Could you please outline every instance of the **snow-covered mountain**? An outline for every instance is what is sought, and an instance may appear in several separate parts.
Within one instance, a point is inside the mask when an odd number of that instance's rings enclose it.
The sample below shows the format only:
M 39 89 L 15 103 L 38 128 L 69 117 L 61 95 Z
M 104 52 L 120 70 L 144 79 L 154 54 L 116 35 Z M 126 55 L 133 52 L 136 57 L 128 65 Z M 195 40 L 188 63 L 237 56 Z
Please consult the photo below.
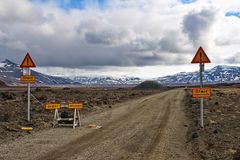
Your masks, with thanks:
M 9 85 L 18 85 L 20 84 L 19 79 L 23 74 L 23 72 L 21 68 L 16 64 L 7 59 L 5 60 L 0 61 L 0 80 L 4 82 Z M 60 77 L 55 77 L 43 74 L 40 73 L 33 70 L 31 70 L 31 75 L 37 76 L 36 77 L 36 84 L 39 85 L 62 85 L 75 83 L 72 80 Z
M 68 77 L 72 80 L 77 83 L 83 84 L 86 85 L 98 85 L 102 86 L 115 85 L 136 85 L 142 82 L 143 82 L 143 80 L 137 77 L 122 77 L 116 78 L 108 76 L 89 77 L 83 76 L 78 76 L 76 77 Z
M 84 76 L 70 77 L 59 77 L 46 75 L 32 70 L 31 73 L 32 75 L 36 76 L 36 85 L 83 85 L 106 86 L 112 86 L 127 85 L 125 86 L 132 85 L 130 86 L 139 84 L 145 80 L 135 77 L 124 77 L 116 78 L 108 76 L 102 76 L 88 77 Z M 204 72 L 204 77 L 203 79 L 205 83 L 240 83 L 240 67 L 228 66 L 217 66 L 213 68 Z M 19 78 L 22 74 L 22 69 L 16 64 L 7 59 L 0 61 L 0 81 L 2 81 L 9 85 L 19 85 Z M 173 75 L 162 77 L 157 78 L 153 80 L 155 80 L 164 85 L 171 85 L 194 84 L 199 84 L 199 72 L 197 71 L 195 72 L 188 72 L 190 73 L 183 72 Z
M 135 77 L 126 77 L 116 78 L 108 76 L 92 77 L 81 76 L 73 77 L 65 77 L 51 76 L 40 73 L 33 70 L 31 70 L 31 75 L 37 76 L 36 77 L 36 85 L 85 85 L 106 86 L 127 85 L 136 85 L 142 82 L 143 81 L 139 78 Z M 6 84 L 11 85 L 20 85 L 19 78 L 23 73 L 21 68 L 16 64 L 7 59 L 5 60 L 0 61 L 0 80 L 4 81 Z
M 206 70 L 203 75 L 203 79 L 204 83 L 212 84 L 213 83 L 240 83 L 240 67 L 230 66 L 225 66 L 219 65 L 221 66 L 217 66 L 209 70 Z M 199 72 L 197 71 L 195 72 L 183 72 L 173 75 L 162 77 L 157 78 L 157 81 L 161 83 L 162 84 L 172 85 L 185 84 L 195 84 L 199 83 Z

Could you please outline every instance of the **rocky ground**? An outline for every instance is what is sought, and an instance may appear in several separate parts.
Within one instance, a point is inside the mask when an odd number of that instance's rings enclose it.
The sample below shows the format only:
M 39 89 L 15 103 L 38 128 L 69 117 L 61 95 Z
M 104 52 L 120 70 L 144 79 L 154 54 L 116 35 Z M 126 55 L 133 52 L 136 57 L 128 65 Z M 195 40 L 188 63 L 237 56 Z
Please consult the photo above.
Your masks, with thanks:
M 188 130 L 187 139 L 188 146 L 191 148 L 192 152 L 197 159 L 212 160 L 240 160 L 240 87 L 224 87 L 220 88 L 215 88 L 212 90 L 213 94 L 211 98 L 205 100 L 204 118 L 205 128 L 199 128 L 199 113 L 200 115 L 199 106 L 199 99 L 189 99 L 189 105 L 186 111 L 188 117 L 191 123 Z M 189 97 L 192 92 L 188 91 Z
M 6 87 L 5 83 L 2 81 L 0 81 L 0 87 L 3 87 L 1 88 Z
M 186 137 L 187 127 L 182 126 L 189 123 L 185 116 L 184 111 L 186 92 L 182 89 L 176 89 L 156 94 L 126 101 L 112 106 L 112 109 L 107 109 L 99 113 L 95 112 L 84 115 L 82 119 L 82 126 L 75 129 L 64 127 L 55 128 L 34 132 L 30 135 L 22 137 L 8 143 L 0 144 L 0 160 L 16 160 L 20 159 L 27 160 L 109 160 L 193 160 L 186 148 Z M 101 128 L 90 128 L 88 124 L 97 124 Z
M 34 128 L 34 131 L 50 128 L 52 124 L 51 123 L 53 119 L 53 111 L 45 110 L 43 106 L 46 103 L 57 102 L 64 103 L 73 102 L 77 103 L 84 100 L 84 109 L 82 110 L 82 114 L 87 114 L 91 112 L 98 111 L 100 112 L 107 109 L 111 109 L 112 105 L 135 98 L 139 98 L 143 96 L 153 94 L 162 91 L 158 90 L 140 90 L 117 88 L 113 89 L 109 88 L 102 89 L 98 88 L 70 88 L 67 87 L 63 88 L 34 88 L 31 92 L 34 97 L 31 97 L 31 122 L 27 122 L 27 94 L 25 88 L 6 88 L 0 89 L 0 142 L 8 141 L 12 139 L 13 140 L 29 133 L 25 131 L 21 131 L 21 126 L 29 126 Z
M 96 88 L 35 88 L 31 91 L 36 98 L 35 100 L 32 96 L 32 120 L 29 124 L 26 120 L 27 110 L 27 100 L 26 89 L 20 88 L 0 88 L 0 143 L 16 139 L 30 133 L 20 130 L 20 127 L 25 126 L 30 126 L 34 128 L 33 132 L 37 132 L 40 130 L 51 128 L 51 124 L 53 115 L 52 111 L 47 111 L 43 108 L 43 104 L 49 102 L 56 102 L 67 103 L 68 101 L 75 102 L 84 101 L 84 108 L 82 112 L 85 116 L 91 113 L 99 112 L 99 113 L 114 109 L 114 104 L 126 101 L 133 99 L 137 99 L 146 95 L 150 95 L 155 93 L 164 91 L 163 89 L 157 90 L 139 90 L 118 88 L 112 89 L 108 88 L 104 89 Z M 204 128 L 199 127 L 199 117 L 200 112 L 199 107 L 199 100 L 190 98 L 191 96 L 191 91 L 186 88 L 186 105 L 185 114 L 188 119 L 189 123 L 178 124 L 188 129 L 186 136 L 186 143 L 187 147 L 191 152 L 194 159 L 215 160 L 240 160 L 240 86 L 231 86 L 221 87 L 215 86 L 212 91 L 212 95 L 210 99 L 205 99 L 204 120 Z

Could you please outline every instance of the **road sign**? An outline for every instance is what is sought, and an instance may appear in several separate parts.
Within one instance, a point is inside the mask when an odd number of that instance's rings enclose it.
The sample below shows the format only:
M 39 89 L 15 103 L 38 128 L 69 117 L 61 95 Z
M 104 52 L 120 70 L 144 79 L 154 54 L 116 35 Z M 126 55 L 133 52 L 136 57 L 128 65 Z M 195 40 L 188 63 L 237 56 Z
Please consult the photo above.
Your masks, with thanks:
M 22 68 L 23 68 L 23 74 L 25 74 L 25 75 L 20 77 L 20 81 L 23 83 L 27 83 L 28 87 L 28 104 L 27 102 L 28 109 L 27 113 L 28 121 L 30 121 L 30 106 L 31 108 L 30 103 L 30 83 L 34 83 L 35 81 L 35 77 L 30 74 L 31 72 L 30 67 L 36 67 L 36 66 L 31 57 L 29 53 L 27 53 L 20 66 Z M 24 73 L 25 70 L 26 73 Z
M 45 103 L 45 107 L 44 105 L 45 109 L 50 110 L 56 109 L 60 109 L 60 106 L 62 105 L 55 103 L 56 104 L 52 103 L 47 103 L 46 105 Z
M 199 70 L 200 78 L 200 88 L 196 89 L 193 89 L 192 94 L 193 97 L 196 98 L 200 98 L 200 120 L 201 118 L 200 126 L 203 127 L 204 127 L 203 117 L 204 111 L 204 99 L 202 98 L 206 98 L 210 97 L 211 93 L 211 90 L 207 89 L 208 90 L 200 90 L 206 88 L 203 88 L 203 80 L 204 64 L 207 63 L 211 63 L 211 62 L 207 55 L 201 46 L 200 46 L 191 63 L 199 63 L 200 71 Z
M 69 103 L 68 106 L 69 109 L 82 109 L 83 107 L 83 103 Z
M 20 66 L 21 68 L 25 68 L 36 67 L 36 66 L 31 57 L 29 53 L 27 53 Z
M 28 75 L 24 75 L 20 77 L 21 84 L 22 83 L 35 83 L 36 78 L 34 77 L 36 76 Z
M 211 88 L 193 88 L 192 91 L 192 97 L 195 98 L 209 98 L 211 95 Z
M 32 131 L 34 129 L 31 127 L 21 127 L 21 130 L 28 131 Z
M 194 57 L 191 63 L 211 63 L 211 62 L 207 55 L 203 49 L 204 48 L 200 47 Z

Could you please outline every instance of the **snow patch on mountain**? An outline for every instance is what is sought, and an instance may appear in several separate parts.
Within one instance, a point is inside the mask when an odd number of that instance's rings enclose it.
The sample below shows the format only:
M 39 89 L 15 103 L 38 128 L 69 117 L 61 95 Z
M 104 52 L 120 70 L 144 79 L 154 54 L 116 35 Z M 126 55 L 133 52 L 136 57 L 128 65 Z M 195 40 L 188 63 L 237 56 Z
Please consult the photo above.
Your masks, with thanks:
M 43 74 L 33 70 L 31 70 L 31 75 L 37 76 L 36 77 L 36 85 L 92 85 L 105 86 L 126 85 L 135 85 L 141 83 L 142 81 L 140 78 L 136 77 L 126 77 L 128 76 L 118 78 L 114 77 L 106 76 L 94 76 L 90 77 L 84 76 L 68 77 L 52 76 Z M 0 61 L 1 66 L 0 67 L 0 80 L 1 80 L 10 85 L 20 85 L 19 78 L 22 74 L 22 69 L 16 64 L 8 60 L 2 60 L 4 61 Z
M 204 72 L 203 73 L 203 79 L 204 83 L 238 83 L 240 79 L 240 67 L 219 65 L 213 68 Z M 157 78 L 158 81 L 163 84 L 175 85 L 178 84 L 195 84 L 199 83 L 200 80 L 198 71 L 194 72 L 190 72 L 188 73 L 184 72 L 172 75 Z
M 101 76 L 83 76 L 63 77 L 46 75 L 33 70 L 30 71 L 32 75 L 36 76 L 36 85 L 85 85 L 106 86 L 131 85 L 131 86 L 139 84 L 145 80 L 136 77 L 131 77 L 125 76 L 121 77 Z M 217 66 L 209 70 L 206 70 L 203 75 L 203 79 L 204 83 L 240 83 L 240 67 L 230 66 Z M 23 73 L 21 68 L 16 64 L 7 59 L 0 61 L 0 80 L 4 82 L 9 85 L 20 85 L 19 78 Z M 182 72 L 172 75 L 156 78 L 153 79 L 164 85 L 172 85 L 195 84 L 199 84 L 199 72 L 197 71 L 195 72 Z

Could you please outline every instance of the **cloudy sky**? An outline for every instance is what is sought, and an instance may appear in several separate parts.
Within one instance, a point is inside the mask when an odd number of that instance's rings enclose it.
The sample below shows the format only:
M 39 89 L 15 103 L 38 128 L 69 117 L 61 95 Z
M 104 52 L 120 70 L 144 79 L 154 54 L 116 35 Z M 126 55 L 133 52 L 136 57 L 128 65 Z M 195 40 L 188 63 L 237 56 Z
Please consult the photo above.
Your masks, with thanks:
M 19 64 L 28 51 L 34 60 L 37 66 L 36 70 L 53 75 L 91 75 L 136 76 L 144 78 L 158 77 L 184 71 L 193 71 L 198 69 L 198 65 L 190 64 L 193 57 L 199 46 L 202 46 L 213 63 L 206 65 L 207 69 L 220 64 L 240 66 L 240 0 L 0 0 L 0 59 L 9 59 Z

